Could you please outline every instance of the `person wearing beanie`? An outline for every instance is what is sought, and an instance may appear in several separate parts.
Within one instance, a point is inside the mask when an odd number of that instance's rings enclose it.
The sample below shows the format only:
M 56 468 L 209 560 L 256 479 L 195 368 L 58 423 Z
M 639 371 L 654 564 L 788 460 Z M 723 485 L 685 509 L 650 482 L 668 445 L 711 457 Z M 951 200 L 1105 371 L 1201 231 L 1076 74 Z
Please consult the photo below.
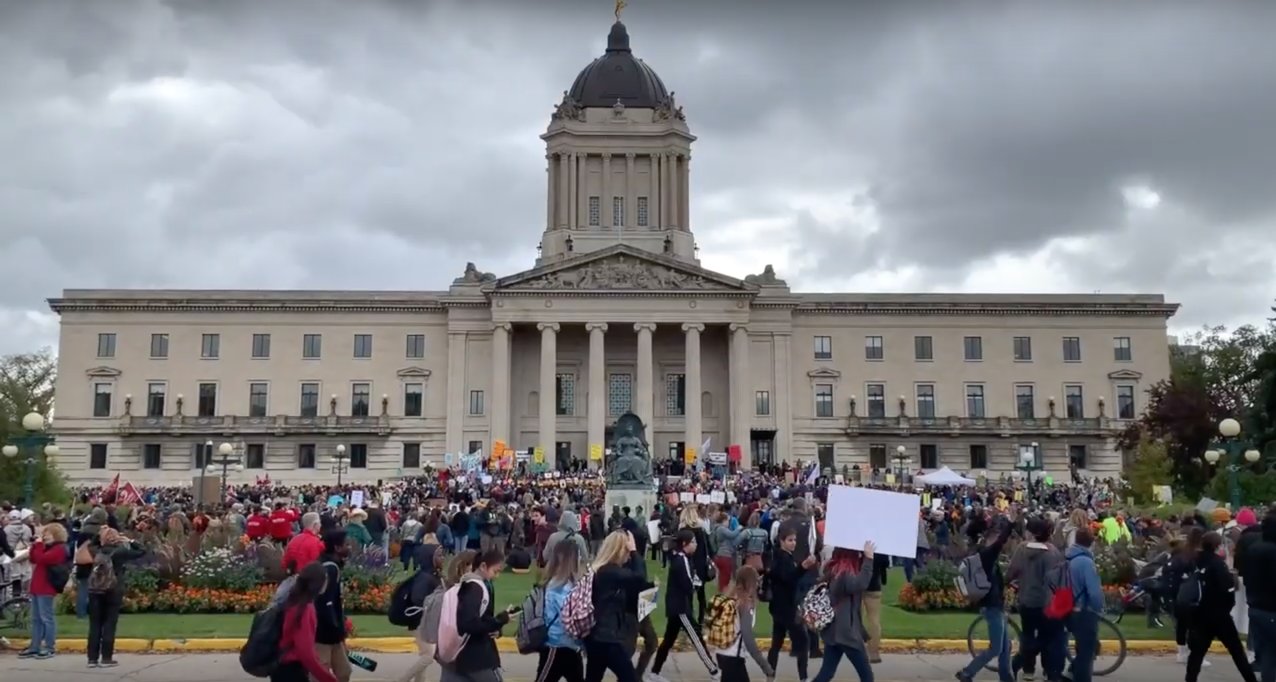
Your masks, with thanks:
M 1236 522 L 1240 532 L 1235 541 L 1233 551 L 1233 568 L 1237 576 L 1236 605 L 1232 612 L 1232 617 L 1238 631 L 1246 642 L 1251 657 L 1256 651 L 1250 626 L 1251 615 L 1249 611 L 1254 601 L 1249 593 L 1248 586 L 1265 577 L 1254 576 L 1253 571 L 1247 571 L 1245 564 L 1246 558 L 1256 544 L 1262 540 L 1262 528 L 1253 509 L 1244 506 L 1236 515 Z M 1251 575 L 1246 579 L 1247 572 Z

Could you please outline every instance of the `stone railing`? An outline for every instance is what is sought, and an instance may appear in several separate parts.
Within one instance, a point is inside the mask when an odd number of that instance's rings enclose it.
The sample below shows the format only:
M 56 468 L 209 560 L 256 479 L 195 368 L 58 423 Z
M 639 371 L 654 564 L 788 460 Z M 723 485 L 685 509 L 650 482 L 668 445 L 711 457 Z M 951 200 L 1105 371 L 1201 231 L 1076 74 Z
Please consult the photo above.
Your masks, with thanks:
M 1071 434 L 1109 436 L 1124 427 L 1125 422 L 1102 417 L 1069 419 L 1057 417 L 1029 418 L 993 417 L 983 418 L 973 418 L 951 416 L 930 418 L 903 415 L 891 417 L 850 416 L 846 428 L 849 435 L 868 434 L 942 434 L 954 436 L 981 434 L 1006 436 L 1019 435 L 1066 435 Z
M 322 416 L 298 416 L 286 415 L 264 416 L 238 416 L 234 415 L 204 416 L 174 415 L 157 417 L 126 415 L 121 417 L 116 430 L 121 436 L 147 435 L 221 434 L 225 435 L 256 434 L 281 436 L 311 434 L 364 434 L 389 435 L 392 429 L 388 415 L 374 416 L 342 416 L 329 414 Z

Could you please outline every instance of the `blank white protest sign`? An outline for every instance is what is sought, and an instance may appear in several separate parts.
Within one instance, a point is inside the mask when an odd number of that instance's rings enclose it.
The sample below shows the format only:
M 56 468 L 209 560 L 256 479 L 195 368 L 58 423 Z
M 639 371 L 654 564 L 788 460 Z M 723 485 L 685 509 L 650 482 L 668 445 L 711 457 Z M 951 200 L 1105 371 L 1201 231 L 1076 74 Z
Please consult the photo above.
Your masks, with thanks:
M 833 485 L 828 488 L 828 503 L 824 542 L 835 547 L 859 550 L 870 540 L 876 543 L 876 553 L 909 558 L 916 558 L 920 499 L 919 495 L 857 487 Z

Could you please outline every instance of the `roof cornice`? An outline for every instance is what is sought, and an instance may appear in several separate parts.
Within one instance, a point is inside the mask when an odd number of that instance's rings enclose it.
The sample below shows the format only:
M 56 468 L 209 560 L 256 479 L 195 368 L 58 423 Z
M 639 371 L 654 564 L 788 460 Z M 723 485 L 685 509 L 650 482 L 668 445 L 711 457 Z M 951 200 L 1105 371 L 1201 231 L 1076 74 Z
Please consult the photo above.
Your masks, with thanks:
M 371 293 L 364 297 L 341 296 L 325 297 L 318 292 L 311 296 L 295 296 L 290 292 L 274 292 L 279 298 L 272 298 L 272 292 L 260 292 L 253 297 L 220 296 L 213 292 L 193 292 L 177 292 L 171 296 L 157 293 L 150 297 L 132 295 L 116 296 L 97 294 L 82 296 L 73 295 L 48 299 L 49 308 L 58 314 L 88 312 L 211 313 L 241 312 L 286 314 L 291 313 L 421 313 L 444 312 L 445 308 L 439 297 L 414 296 L 396 297 Z
M 1179 304 L 1144 302 L 1131 302 L 1127 303 L 1078 301 L 1038 302 L 1029 301 L 1007 302 L 971 300 L 958 302 L 912 301 L 899 300 L 875 302 L 848 300 L 842 301 L 799 302 L 794 309 L 794 313 L 820 315 L 985 316 L 1137 316 L 1170 318 L 1178 311 Z

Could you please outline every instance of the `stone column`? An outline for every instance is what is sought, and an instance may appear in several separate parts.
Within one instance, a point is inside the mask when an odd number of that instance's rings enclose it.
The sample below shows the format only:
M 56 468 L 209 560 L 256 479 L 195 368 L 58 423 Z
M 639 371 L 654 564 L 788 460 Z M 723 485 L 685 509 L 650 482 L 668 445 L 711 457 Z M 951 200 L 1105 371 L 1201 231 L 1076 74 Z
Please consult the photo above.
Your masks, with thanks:
M 681 166 L 681 171 L 679 175 L 680 186 L 679 191 L 681 212 L 678 225 L 685 231 L 690 231 L 689 218 L 689 202 L 690 198 L 689 185 L 689 169 L 690 155 L 684 157 Z
M 547 153 L 545 157 L 547 162 L 546 172 L 547 186 L 547 223 L 546 230 L 553 230 L 556 225 L 555 221 L 554 208 L 556 189 L 556 179 L 554 171 L 555 160 L 554 155 Z
M 602 167 L 600 209 L 600 226 L 610 228 L 618 227 L 613 220 L 614 211 L 612 209 L 613 202 L 611 187 L 611 153 L 603 153 L 602 158 Z
M 682 324 L 685 340 L 685 446 L 696 449 L 697 461 L 706 461 L 707 454 L 700 451 L 703 438 L 702 432 L 701 367 L 701 333 L 705 328 L 703 324 L 695 323 Z
M 568 208 L 570 204 L 570 190 L 569 155 L 565 153 L 558 153 L 558 163 L 555 175 L 558 185 L 558 197 L 555 203 L 556 223 L 559 229 L 568 229 L 569 225 L 568 219 L 569 215 Z
M 679 197 L 680 174 L 679 167 L 679 155 L 675 153 L 670 155 L 670 176 L 669 180 L 670 188 L 670 224 L 671 228 L 676 229 L 681 225 L 681 205 Z
M 507 446 L 512 446 L 510 441 L 511 375 L 511 340 L 512 324 L 507 323 L 498 323 L 494 326 L 492 340 L 492 375 L 490 403 L 490 439 L 493 445 L 497 439 L 505 442 Z
M 556 388 L 557 360 L 556 337 L 559 327 L 558 323 L 538 323 L 537 328 L 541 333 L 541 348 L 539 394 L 539 425 L 538 442 L 544 451 L 546 465 L 552 468 L 557 465 L 556 456 Z
M 626 153 L 626 161 L 624 215 L 624 227 L 627 229 L 632 229 L 636 226 L 637 204 L 635 192 L 635 188 L 636 184 L 634 180 L 635 170 L 635 153 Z
M 775 391 L 772 395 L 772 407 L 776 417 L 775 457 L 777 461 L 787 460 L 793 462 L 792 403 L 793 387 L 791 345 L 791 333 L 774 333 L 773 337 L 775 365 Z M 801 399 L 812 400 L 809 387 L 804 387 L 803 391 L 796 394 Z
M 446 451 L 458 455 L 464 452 L 464 437 L 463 422 L 468 406 L 465 377 L 467 332 L 462 331 L 449 331 L 448 340 L 447 390 L 448 402 L 446 410 L 445 445 Z
M 637 333 L 637 362 L 635 382 L 635 397 L 634 412 L 644 422 L 647 442 L 652 446 L 653 413 L 653 334 L 656 328 L 656 323 L 635 323 L 634 328 Z
M 649 207 L 649 221 L 654 229 L 663 229 L 665 224 L 664 217 L 664 176 L 665 158 L 663 154 L 657 154 L 652 156 L 653 177 L 652 182 L 653 195 L 651 199 L 653 205 Z
M 589 191 L 587 185 L 588 169 L 587 154 L 582 153 L 577 155 L 575 180 L 576 178 L 577 196 L 576 202 L 577 216 L 576 229 L 588 229 L 588 201 Z
M 569 229 L 577 229 L 579 225 L 577 212 L 579 200 L 578 171 L 578 155 L 573 153 L 568 156 L 568 165 L 566 170 L 568 178 L 568 203 L 566 208 L 568 215 L 567 221 Z
M 749 344 L 748 330 L 743 324 L 730 324 L 731 340 L 729 359 L 730 402 L 730 445 L 740 445 L 741 453 L 740 470 L 747 469 L 751 464 L 751 444 L 750 415 L 755 408 L 752 399 L 752 383 L 750 379 Z
M 605 447 L 606 395 L 605 334 L 609 325 L 605 323 L 589 323 L 585 325 L 589 335 L 589 354 L 587 414 L 587 435 L 588 439 L 586 457 L 589 457 L 591 448 L 596 445 Z M 588 459 L 590 467 L 600 466 L 601 462 Z

